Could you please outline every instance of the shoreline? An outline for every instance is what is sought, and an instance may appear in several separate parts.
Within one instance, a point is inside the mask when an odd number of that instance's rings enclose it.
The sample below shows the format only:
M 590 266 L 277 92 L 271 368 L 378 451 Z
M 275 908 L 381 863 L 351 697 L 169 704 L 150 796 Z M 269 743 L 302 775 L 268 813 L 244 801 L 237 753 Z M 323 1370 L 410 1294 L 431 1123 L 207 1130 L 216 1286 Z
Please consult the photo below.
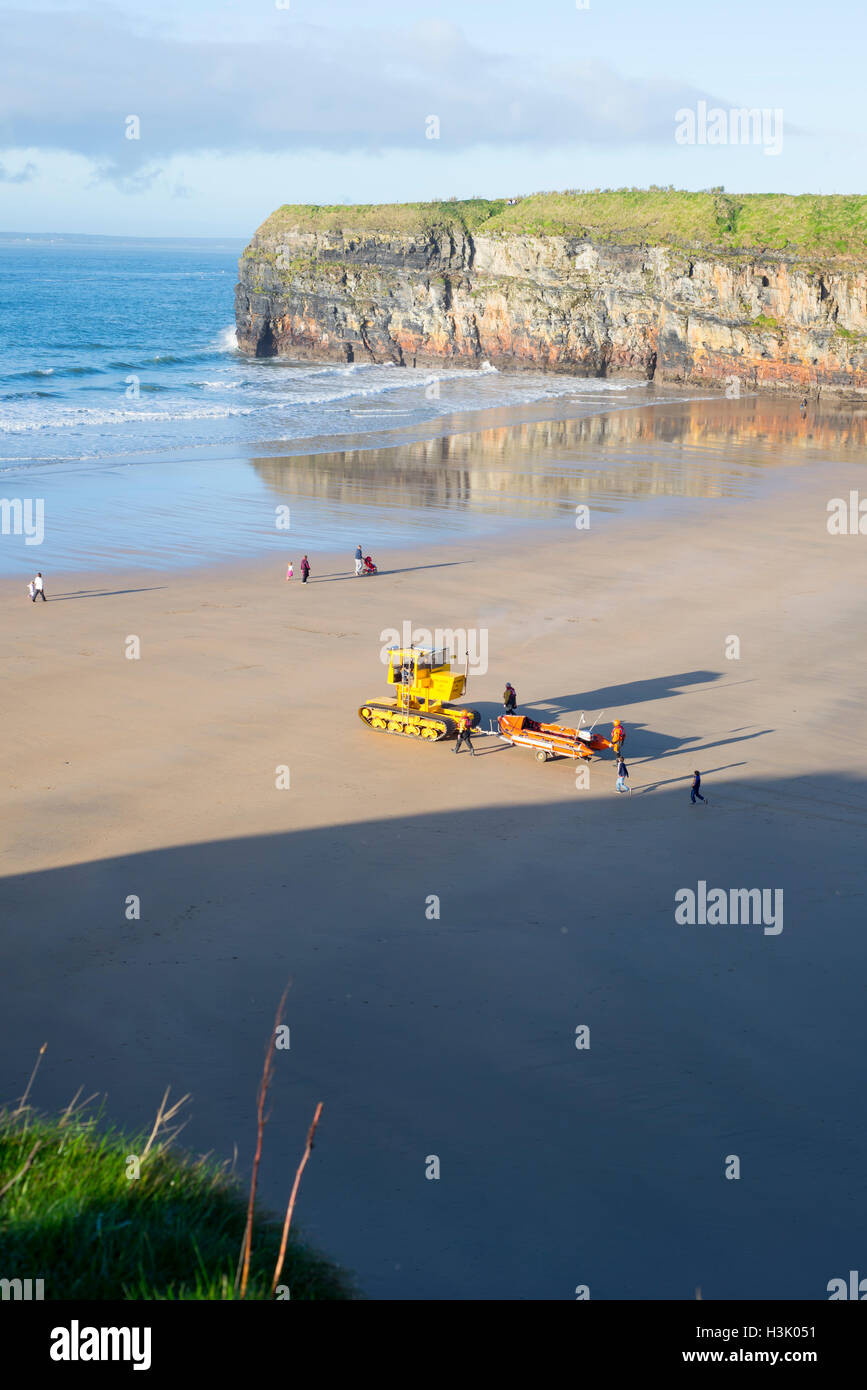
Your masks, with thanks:
M 781 419 L 799 416 L 794 396 L 744 390 L 735 398 L 729 398 L 722 387 L 673 382 L 662 385 L 641 378 L 625 376 L 619 379 L 576 377 L 576 381 L 597 381 L 621 390 L 645 388 L 659 398 L 628 401 L 613 398 L 609 406 L 581 410 L 578 402 L 560 397 L 523 403 L 456 410 L 432 419 L 370 431 L 327 433 L 286 438 L 272 438 L 263 433 L 259 440 L 199 444 L 162 450 L 144 449 L 122 454 L 12 458 L 0 459 L 0 478 L 41 469 L 120 467 L 169 462 L 217 462 L 248 458 L 259 453 L 286 458 L 335 452 L 363 452 L 408 446 L 454 436 L 482 434 L 491 429 L 515 429 L 521 426 L 573 422 L 624 415 L 638 411 L 688 407 L 742 404 Z M 867 393 L 854 392 L 827 400 L 810 399 L 808 420 L 826 421 L 830 430 L 847 420 L 860 425 L 859 435 L 867 442 Z
M 519 548 L 570 522 L 583 505 L 595 525 L 621 524 L 633 514 L 654 522 L 670 514 L 692 523 L 704 504 L 795 491 L 818 469 L 852 477 L 867 449 L 867 411 L 851 415 L 833 409 L 810 413 L 755 397 L 712 400 L 688 396 L 677 401 L 635 402 L 602 412 L 545 411 L 542 419 L 515 419 L 513 410 L 491 412 L 499 423 L 451 432 L 432 426 L 420 440 L 416 429 L 381 433 L 378 444 L 360 435 L 361 448 L 322 439 L 311 453 L 294 447 L 282 453 L 236 449 L 226 456 L 207 450 L 194 459 L 182 452 L 168 458 L 30 467 L 17 476 L 39 490 L 46 519 L 43 545 L 28 545 L 23 535 L 3 534 L 0 566 L 18 582 L 38 567 L 59 574 L 119 574 L 130 568 L 179 573 L 276 559 L 347 551 L 362 534 L 366 549 L 381 565 L 425 539 L 445 547 L 500 538 Z M 18 480 L 6 475 L 7 497 Z M 520 415 L 543 413 L 523 406 Z
M 395 447 L 458 434 L 480 432 L 492 427 L 586 418 L 573 401 L 564 402 L 558 409 L 555 398 L 515 404 L 457 410 L 409 425 L 398 425 L 378 431 L 362 431 L 308 435 L 291 438 L 271 438 L 265 433 L 257 440 L 183 446 L 162 451 L 139 450 L 124 454 L 111 454 L 69 458 L 61 456 L 19 460 L 4 459 L 9 469 L 0 467 L 0 476 L 20 465 L 25 470 L 35 467 L 142 464 L 171 459 L 182 462 L 200 462 L 205 455 L 214 460 L 234 459 L 262 451 L 276 456 Z M 613 404 L 607 409 L 588 411 L 587 415 L 676 403 L 682 400 L 713 400 L 719 392 L 701 392 L 688 386 L 679 390 L 673 385 L 671 395 L 665 394 L 657 401 L 640 401 L 631 406 Z M 614 390 L 653 388 L 653 383 L 630 377 Z M 364 414 L 363 398 L 359 398 L 358 414 Z M 286 359 L 286 366 L 307 364 Z M 576 378 L 576 383 L 595 378 Z
M 713 505 L 713 522 L 727 527 L 752 521 L 758 504 L 770 509 L 775 503 L 786 509 L 813 498 L 817 530 L 824 529 L 828 518 L 822 504 L 825 492 L 848 492 L 866 481 L 863 463 L 839 464 L 833 479 L 820 486 L 820 478 L 781 477 L 775 485 L 766 485 L 759 498 L 750 494 L 672 499 L 662 497 L 642 500 L 641 504 L 617 513 L 596 509 L 587 528 L 579 531 L 570 515 L 509 523 L 500 530 L 439 536 L 429 557 L 430 567 L 436 568 L 435 554 L 490 560 L 508 544 L 508 554 L 538 553 L 578 536 L 578 545 L 603 534 L 627 548 L 646 535 L 649 526 L 676 533 L 680 527 L 696 527 L 704 543 L 708 521 L 705 509 Z M 289 542 L 285 546 L 243 556 L 223 556 L 172 565 L 153 565 L 134 557 L 126 567 L 63 568 L 51 571 L 52 585 L 88 584 L 106 590 L 106 596 L 128 592 L 123 586 L 144 580 L 161 581 L 157 587 L 195 583 L 205 586 L 222 580 L 240 584 L 269 582 L 301 586 L 299 565 L 304 549 Z M 353 547 L 310 550 L 311 571 L 308 587 L 354 578 Z M 373 555 L 379 573 L 364 578 L 371 584 L 429 565 L 412 563 L 423 553 L 417 545 L 400 544 Z M 19 576 L 0 574 L 0 601 L 16 601 L 26 571 Z M 285 581 L 286 556 L 294 560 L 294 580 Z M 46 574 L 47 601 L 54 599 Z M 57 594 L 55 601 L 74 596 Z

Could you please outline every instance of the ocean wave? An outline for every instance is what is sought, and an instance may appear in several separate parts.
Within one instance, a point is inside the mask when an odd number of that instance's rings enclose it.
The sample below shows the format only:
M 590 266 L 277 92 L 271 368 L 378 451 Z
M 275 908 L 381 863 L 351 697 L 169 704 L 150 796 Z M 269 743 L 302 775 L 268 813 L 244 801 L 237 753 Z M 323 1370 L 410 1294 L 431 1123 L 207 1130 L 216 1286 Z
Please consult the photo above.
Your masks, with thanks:
M 66 367 L 39 369 L 32 369 L 15 373 L 10 373 L 0 376 L 0 380 L 5 382 L 28 381 L 35 381 L 51 378 L 58 382 L 68 378 L 75 380 L 81 378 L 106 374 L 102 368 L 94 366 L 70 366 Z
M 0 418 L 0 433 L 13 434 L 132 424 L 163 424 L 199 420 L 219 420 L 272 414 L 293 415 L 308 408 L 323 410 L 347 402 L 360 402 L 396 392 L 415 392 L 434 381 L 445 383 L 490 375 L 475 368 L 437 373 L 414 373 L 409 379 L 404 371 L 388 373 L 388 379 L 365 384 L 366 374 L 360 371 L 347 381 L 344 389 L 328 389 L 324 381 L 320 390 L 281 391 L 276 399 L 250 400 L 240 403 L 205 402 L 188 396 L 191 390 L 233 390 L 251 384 L 240 379 L 222 382 L 211 379 L 198 383 L 183 383 L 179 388 L 158 383 L 141 383 L 142 394 L 165 393 L 177 398 L 163 410 L 131 406 L 62 405 L 47 409 L 40 405 L 38 417 L 27 415 Z M 575 379 L 563 378 L 532 382 L 525 377 L 518 382 L 503 382 L 503 394 L 477 396 L 462 403 L 452 401 L 449 408 L 482 409 L 497 405 L 514 405 L 567 397 L 632 391 L 645 383 L 614 383 L 594 378 Z M 334 374 L 318 371 L 302 377 L 302 382 L 310 383 L 312 378 Z M 324 424 L 311 419 L 311 429 L 328 428 L 327 416 Z M 102 394 L 114 388 L 103 386 L 89 388 Z M 372 413 L 348 409 L 347 414 L 358 415 Z M 376 364 L 368 364 L 371 370 L 377 370 Z
M 149 353 L 145 351 L 129 359 L 116 359 L 109 361 L 106 365 L 108 369 L 119 371 L 142 371 L 157 368 L 180 366 L 202 362 L 219 362 L 219 351 L 215 348 L 202 348 L 189 351 L 170 351 Z
M 254 413 L 254 408 L 186 410 L 180 413 L 154 410 L 100 409 L 92 407 L 61 407 L 49 419 L 31 420 L 0 419 L 0 433 L 23 434 L 47 430 L 85 428 L 110 425 L 124 425 L 132 423 L 156 423 L 167 424 L 187 420 L 221 419 Z
M 4 393 L 0 398 L 4 401 L 15 401 L 33 399 L 62 399 L 62 393 L 48 391 L 32 390 L 18 392 Z
M 299 408 L 331 405 L 341 401 L 375 396 L 391 391 L 406 389 L 408 382 L 397 380 L 380 385 L 292 397 L 255 404 L 234 406 L 222 405 L 203 406 L 196 402 L 178 402 L 175 409 L 162 411 L 124 408 L 111 409 L 83 406 L 59 406 L 48 418 L 12 420 L 0 418 L 0 433 L 25 433 L 57 428 L 61 429 L 142 422 L 159 422 L 167 424 L 177 421 L 204 419 L 223 419 L 269 412 L 291 412 Z

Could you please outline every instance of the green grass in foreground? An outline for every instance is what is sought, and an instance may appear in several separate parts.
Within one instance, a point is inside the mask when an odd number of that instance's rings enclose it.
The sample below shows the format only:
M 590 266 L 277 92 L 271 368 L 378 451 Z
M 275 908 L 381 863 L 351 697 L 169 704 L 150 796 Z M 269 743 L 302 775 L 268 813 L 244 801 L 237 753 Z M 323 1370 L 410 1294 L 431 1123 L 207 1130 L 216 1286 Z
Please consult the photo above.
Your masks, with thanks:
M 710 248 L 732 252 L 770 250 L 811 258 L 867 260 L 867 195 L 726 194 L 722 189 L 694 192 L 654 187 L 643 189 L 550 192 L 528 195 L 510 207 L 505 199 L 476 199 L 418 203 L 349 206 L 283 205 L 259 228 L 262 235 L 284 230 L 420 233 L 455 227 L 477 235 L 518 234 L 578 236 L 617 243 L 667 244 L 689 248 Z
M 0 1199 L 0 1278 L 45 1279 L 45 1300 L 124 1299 L 203 1300 L 231 1299 L 246 1217 L 247 1196 L 219 1164 L 168 1150 L 165 1141 L 151 1149 L 141 1162 L 141 1177 L 128 1179 L 128 1156 L 143 1154 L 148 1136 L 133 1138 L 97 1127 L 99 1117 L 41 1118 L 26 1110 L 0 1113 L 0 1190 L 23 1168 L 37 1140 L 40 1146 L 29 1168 Z M 279 1284 L 289 1287 L 291 1300 L 349 1299 L 354 1293 L 346 1273 L 291 1235 Z M 267 1300 L 279 1248 L 282 1222 L 258 1215 L 254 1225 L 248 1299 Z

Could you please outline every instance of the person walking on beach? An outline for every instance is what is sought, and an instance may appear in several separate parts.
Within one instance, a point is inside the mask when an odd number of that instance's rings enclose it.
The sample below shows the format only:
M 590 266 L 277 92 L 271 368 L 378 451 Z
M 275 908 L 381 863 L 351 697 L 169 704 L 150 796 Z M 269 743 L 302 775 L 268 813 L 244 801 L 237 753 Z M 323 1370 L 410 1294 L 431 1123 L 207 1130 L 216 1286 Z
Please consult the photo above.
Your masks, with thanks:
M 294 573 L 293 564 L 291 560 L 287 564 L 286 581 L 290 580 L 294 577 Z
M 46 599 L 44 588 L 44 580 L 41 572 L 38 572 L 32 582 L 32 589 L 31 598 L 34 603 L 38 597 L 42 597 L 43 603 Z
M 616 790 L 619 792 L 631 792 L 628 783 L 628 769 L 622 757 L 619 757 L 617 769 Z
M 516 705 L 517 701 L 516 692 L 511 683 L 507 682 L 504 690 L 503 701 L 504 708 L 507 714 L 513 715 L 516 711 Z
M 615 756 L 619 758 L 622 745 L 625 741 L 626 734 L 620 722 L 619 718 L 615 718 L 611 731 L 610 742 Z
M 355 555 L 355 576 L 358 577 L 363 574 L 363 553 L 361 543 L 358 543 Z
M 472 716 L 466 712 L 458 717 L 458 735 L 455 747 L 455 755 L 459 752 L 464 741 L 472 755 L 475 756 L 475 751 L 472 745 L 470 732 L 472 725 Z
M 691 804 L 695 804 L 697 799 L 708 805 L 707 800 L 700 792 L 701 776 L 699 770 L 694 770 L 694 775 L 691 790 Z
M 307 583 L 310 570 L 310 566 L 306 553 L 303 557 L 300 567 L 302 579 L 302 583 L 306 584 Z

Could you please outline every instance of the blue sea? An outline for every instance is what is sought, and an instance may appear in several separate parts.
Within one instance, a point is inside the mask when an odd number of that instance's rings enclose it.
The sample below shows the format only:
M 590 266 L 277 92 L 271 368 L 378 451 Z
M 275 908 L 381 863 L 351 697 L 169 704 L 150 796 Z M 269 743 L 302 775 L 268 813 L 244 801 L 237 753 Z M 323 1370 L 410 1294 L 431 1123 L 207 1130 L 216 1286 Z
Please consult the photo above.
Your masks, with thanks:
M 606 380 L 530 371 L 498 371 L 489 365 L 413 370 L 390 365 L 313 363 L 249 358 L 236 351 L 233 300 L 241 242 L 0 236 L 0 500 L 8 503 L 0 533 L 0 573 L 24 574 L 29 570 L 99 570 L 135 566 L 172 567 L 279 552 L 353 549 L 359 534 L 372 552 L 556 520 L 572 526 L 577 504 L 591 505 L 597 520 L 639 504 L 667 505 L 754 491 L 768 480 L 771 466 L 800 459 L 813 441 L 793 402 L 744 401 L 621 378 Z M 15 507 L 44 516 L 44 535 L 17 523 Z M 829 413 L 818 442 L 830 450 L 843 438 Z M 274 523 L 276 515 L 292 519 L 289 534 Z
M 176 450 L 280 442 L 377 431 L 395 425 L 414 425 L 453 413 L 581 395 L 587 405 L 608 403 L 630 393 L 625 383 L 587 382 L 536 373 L 501 374 L 488 366 L 422 371 L 386 365 L 311 364 L 245 357 L 235 347 L 233 298 L 242 243 L 28 242 L 0 242 L 0 465 L 153 456 Z

